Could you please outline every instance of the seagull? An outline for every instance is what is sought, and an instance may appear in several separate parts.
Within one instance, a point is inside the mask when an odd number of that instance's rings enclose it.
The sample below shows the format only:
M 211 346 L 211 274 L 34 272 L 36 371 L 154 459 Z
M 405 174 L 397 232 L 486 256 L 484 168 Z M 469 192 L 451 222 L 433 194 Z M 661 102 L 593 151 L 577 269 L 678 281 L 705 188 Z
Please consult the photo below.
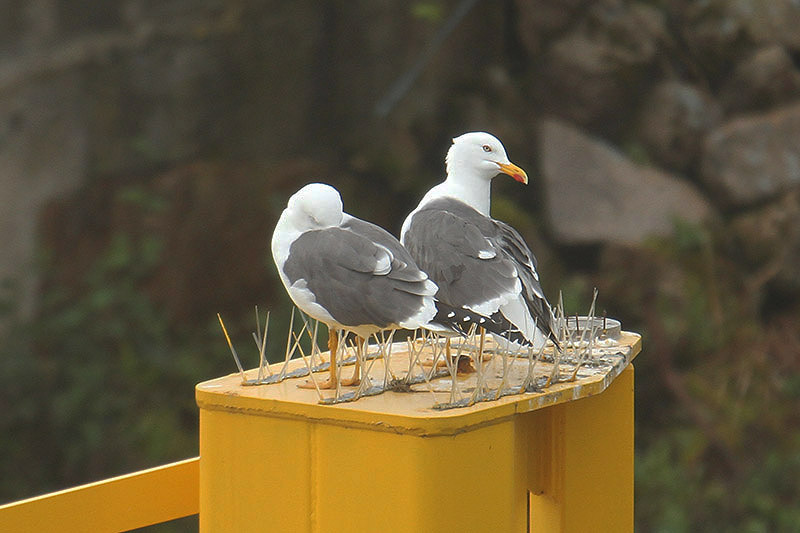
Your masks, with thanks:
M 443 328 L 431 323 L 438 311 L 433 298 L 438 288 L 417 265 L 398 240 L 384 229 L 343 212 L 341 196 L 336 189 L 327 184 L 312 183 L 303 187 L 291 197 L 274 230 L 271 245 L 273 257 L 282 282 L 295 305 L 301 310 L 329 327 L 330 377 L 320 388 L 337 388 L 336 359 L 339 329 L 356 334 L 359 360 L 363 360 L 363 344 L 370 335 L 388 329 L 429 327 L 435 330 Z M 352 379 L 338 381 L 343 385 L 356 385 L 360 382 L 358 362 Z
M 502 143 L 495 136 L 482 132 L 470 132 L 454 138 L 446 157 L 447 178 L 426 193 L 417 207 L 405 219 L 401 232 L 401 241 L 419 266 L 438 287 L 436 298 L 439 302 L 475 315 L 469 320 L 481 328 L 481 339 L 487 330 L 493 332 L 500 345 L 508 347 L 531 346 L 535 349 L 543 347 L 549 339 L 559 348 L 552 309 L 541 288 L 536 259 L 520 234 L 510 225 L 490 217 L 491 180 L 501 172 L 526 185 L 528 178 L 524 170 L 509 161 Z

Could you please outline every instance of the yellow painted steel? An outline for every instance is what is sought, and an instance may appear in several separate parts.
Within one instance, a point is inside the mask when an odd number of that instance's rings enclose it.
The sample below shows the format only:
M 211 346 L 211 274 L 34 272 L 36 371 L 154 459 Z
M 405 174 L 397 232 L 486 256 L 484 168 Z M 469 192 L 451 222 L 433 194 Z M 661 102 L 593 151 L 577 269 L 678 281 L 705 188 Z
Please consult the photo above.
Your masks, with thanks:
M 200 531 L 281 531 L 304 532 L 371 531 L 418 532 L 486 531 L 519 532 L 633 531 L 633 367 L 629 363 L 642 347 L 639 335 L 624 332 L 622 341 L 631 348 L 627 359 L 607 372 L 570 383 L 557 383 L 545 392 L 511 396 L 463 408 L 440 411 L 430 409 L 430 395 L 390 392 L 345 404 L 318 405 L 315 391 L 300 389 L 292 381 L 266 386 L 244 387 L 238 374 L 199 384 L 195 392 L 200 412 Z
M 0 506 L 0 531 L 5 533 L 16 532 L 83 532 L 124 531 L 192 515 L 198 513 L 199 457 L 165 465 Z
M 529 439 L 530 524 L 532 533 L 542 533 L 554 531 L 575 532 L 601 531 L 616 532 L 633 531 L 634 422 L 633 415 L 634 377 L 633 367 L 629 366 L 603 394 L 525 414 L 521 421 L 527 428 Z

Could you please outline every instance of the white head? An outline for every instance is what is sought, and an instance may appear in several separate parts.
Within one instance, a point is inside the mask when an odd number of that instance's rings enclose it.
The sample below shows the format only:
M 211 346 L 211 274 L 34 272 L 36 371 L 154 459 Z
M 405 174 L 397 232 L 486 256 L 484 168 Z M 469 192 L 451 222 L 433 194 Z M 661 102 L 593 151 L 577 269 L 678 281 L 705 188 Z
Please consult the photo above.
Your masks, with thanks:
M 488 181 L 500 173 L 505 173 L 521 183 L 528 184 L 527 174 L 520 168 L 509 161 L 502 143 L 493 135 L 483 132 L 470 132 L 453 139 L 453 143 L 446 156 L 446 167 L 448 176 L 465 175 L 480 177 Z
M 337 190 L 329 185 L 320 183 L 312 183 L 303 187 L 290 198 L 285 212 L 293 222 L 294 227 L 301 231 L 331 227 L 340 225 L 343 218 L 343 206 L 340 194 Z

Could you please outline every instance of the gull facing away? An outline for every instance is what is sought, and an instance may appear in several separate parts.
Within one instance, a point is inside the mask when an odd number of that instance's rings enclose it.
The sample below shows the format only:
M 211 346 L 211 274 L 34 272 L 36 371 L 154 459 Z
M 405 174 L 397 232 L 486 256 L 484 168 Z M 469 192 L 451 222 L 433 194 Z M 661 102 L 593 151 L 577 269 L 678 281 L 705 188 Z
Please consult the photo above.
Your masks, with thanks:
M 359 360 L 363 360 L 363 344 L 369 336 L 381 330 L 404 328 L 413 330 L 422 327 L 438 330 L 443 328 L 430 323 L 437 312 L 433 297 L 438 288 L 416 264 L 397 239 L 382 228 L 344 213 L 340 193 L 327 184 L 313 183 L 303 187 L 291 197 L 276 226 L 271 243 L 273 257 L 282 281 L 290 297 L 298 308 L 329 327 L 330 378 L 321 388 L 336 388 L 336 358 L 338 339 L 337 330 L 351 331 L 356 335 Z M 359 366 L 358 362 L 352 379 L 339 383 L 353 386 L 359 382 Z
M 493 328 L 489 328 L 479 318 L 475 324 L 495 333 L 495 339 L 506 346 L 526 345 L 538 349 L 551 339 L 558 348 L 553 312 L 541 288 L 535 257 L 519 233 L 512 226 L 490 217 L 491 180 L 501 172 L 526 185 L 528 178 L 524 170 L 510 162 L 501 141 L 488 133 L 474 132 L 455 137 L 446 157 L 447 179 L 428 191 L 415 210 L 408 215 L 402 227 L 401 241 L 422 270 L 438 285 L 437 300 L 455 308 L 463 309 L 491 319 Z

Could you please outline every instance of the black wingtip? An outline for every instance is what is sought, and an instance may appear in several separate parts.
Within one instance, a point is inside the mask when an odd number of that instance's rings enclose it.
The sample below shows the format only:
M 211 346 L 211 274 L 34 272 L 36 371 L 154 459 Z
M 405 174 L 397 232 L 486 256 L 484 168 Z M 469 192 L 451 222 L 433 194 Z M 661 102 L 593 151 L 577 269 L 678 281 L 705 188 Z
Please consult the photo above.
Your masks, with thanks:
M 482 327 L 489 332 L 524 346 L 531 346 L 531 342 L 524 337 L 521 331 L 498 312 L 489 317 L 479 314 L 467 309 L 454 307 L 439 301 L 436 301 L 437 312 L 432 321 L 460 335 L 468 335 L 472 325 Z
M 548 338 L 553 342 L 555 347 L 559 353 L 563 353 L 563 348 L 560 341 L 559 340 L 553 331 L 549 331 L 548 334 Z

